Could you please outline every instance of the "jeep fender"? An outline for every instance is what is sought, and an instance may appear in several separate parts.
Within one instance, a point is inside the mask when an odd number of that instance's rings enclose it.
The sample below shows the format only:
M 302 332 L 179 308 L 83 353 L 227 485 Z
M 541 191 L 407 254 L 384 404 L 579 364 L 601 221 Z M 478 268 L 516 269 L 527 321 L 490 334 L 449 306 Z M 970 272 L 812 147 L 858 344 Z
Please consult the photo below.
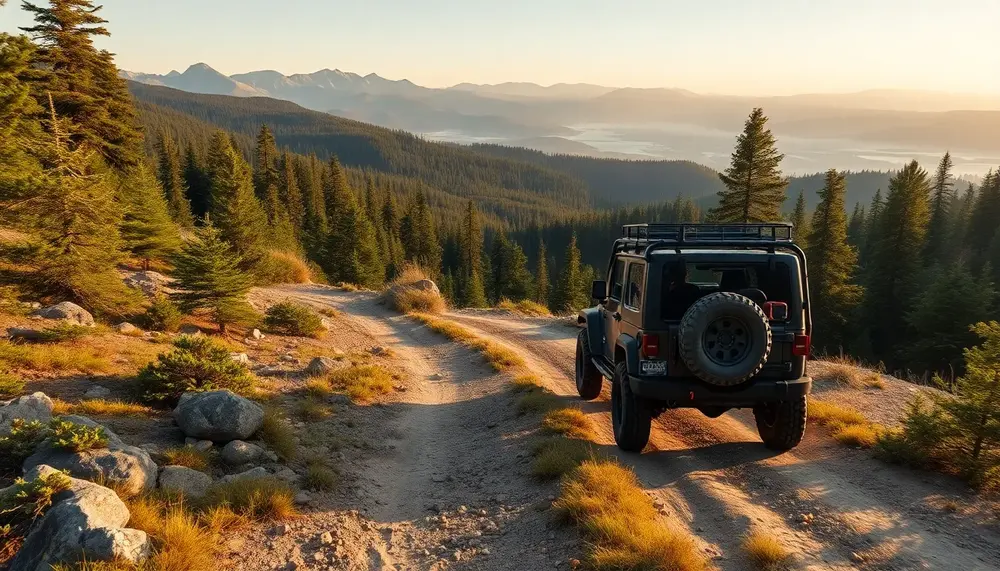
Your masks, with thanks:
M 589 340 L 590 348 L 593 355 L 604 355 L 604 342 L 603 338 L 605 329 L 604 324 L 604 318 L 598 307 L 584 309 L 579 312 L 577 322 L 585 326 Z
M 639 371 L 639 355 L 638 344 L 635 338 L 626 334 L 620 334 L 616 342 L 616 355 L 619 351 L 617 350 L 620 349 L 624 352 L 627 370 L 630 375 L 638 375 Z

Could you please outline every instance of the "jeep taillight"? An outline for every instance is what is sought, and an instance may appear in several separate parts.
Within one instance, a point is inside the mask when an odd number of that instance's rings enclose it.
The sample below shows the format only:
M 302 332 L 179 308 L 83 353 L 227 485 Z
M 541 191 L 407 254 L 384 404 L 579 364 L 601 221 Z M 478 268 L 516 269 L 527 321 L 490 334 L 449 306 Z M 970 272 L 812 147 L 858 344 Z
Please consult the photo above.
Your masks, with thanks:
M 792 351 L 793 356 L 803 356 L 808 357 L 811 347 L 811 337 L 808 335 L 801 335 L 795 335 L 793 342 Z
M 659 356 L 659 336 L 655 334 L 643 333 L 641 336 L 641 345 L 642 355 L 646 357 L 652 357 L 654 358 Z

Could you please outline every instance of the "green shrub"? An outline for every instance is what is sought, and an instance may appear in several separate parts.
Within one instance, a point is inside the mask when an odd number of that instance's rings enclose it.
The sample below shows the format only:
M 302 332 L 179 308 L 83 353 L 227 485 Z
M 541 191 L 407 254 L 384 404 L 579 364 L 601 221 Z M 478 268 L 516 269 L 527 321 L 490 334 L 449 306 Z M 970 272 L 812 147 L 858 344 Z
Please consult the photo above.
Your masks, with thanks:
M 23 419 L 13 419 L 8 436 L 0 436 L 0 473 L 15 473 L 20 469 L 25 459 L 34 453 L 37 447 L 48 435 L 48 427 L 38 421 L 27 422 Z
M 11 374 L 3 372 L 0 372 L 0 399 L 7 399 L 14 398 L 24 393 L 25 384 L 24 380 Z
M 93 449 L 107 447 L 108 439 L 103 427 L 91 427 L 58 419 L 53 419 L 50 424 L 50 430 L 52 446 L 74 452 L 80 452 Z
M 64 322 L 40 331 L 37 340 L 44 343 L 55 343 L 75 340 L 94 333 L 94 328 Z
M 315 337 L 323 330 L 321 318 L 306 306 L 289 301 L 285 301 L 274 305 L 267 310 L 264 322 L 265 327 L 272 332 L 285 335 Z
M 0 495 L 0 567 L 16 553 L 33 522 L 42 516 L 52 504 L 52 496 L 70 488 L 71 481 L 64 473 L 55 473 L 31 481 L 17 480 L 12 488 Z
M 152 302 L 145 312 L 138 320 L 143 327 L 148 330 L 172 332 L 177 330 L 181 323 L 183 314 L 177 305 L 166 296 L 157 296 Z
M 248 394 L 254 389 L 254 377 L 246 366 L 233 360 L 228 348 L 207 337 L 199 336 L 182 336 L 174 342 L 175 349 L 160 355 L 157 361 L 149 364 L 139 372 L 137 380 L 142 398 L 148 402 L 175 403 L 184 392 L 193 391 L 198 392 L 227 389 L 239 394 Z

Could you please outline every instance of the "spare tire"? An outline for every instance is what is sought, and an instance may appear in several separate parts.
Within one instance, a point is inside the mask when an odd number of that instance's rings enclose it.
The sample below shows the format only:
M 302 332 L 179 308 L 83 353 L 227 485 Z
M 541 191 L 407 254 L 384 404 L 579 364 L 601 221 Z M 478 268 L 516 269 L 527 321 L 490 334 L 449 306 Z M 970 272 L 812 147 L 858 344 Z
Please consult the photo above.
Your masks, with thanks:
M 700 379 L 712 385 L 728 387 L 742 383 L 758 373 L 763 367 L 771 351 L 772 335 L 768 320 L 760 307 L 749 298 L 736 293 L 720 292 L 703 297 L 688 309 L 681 320 L 679 334 L 680 355 L 691 372 Z

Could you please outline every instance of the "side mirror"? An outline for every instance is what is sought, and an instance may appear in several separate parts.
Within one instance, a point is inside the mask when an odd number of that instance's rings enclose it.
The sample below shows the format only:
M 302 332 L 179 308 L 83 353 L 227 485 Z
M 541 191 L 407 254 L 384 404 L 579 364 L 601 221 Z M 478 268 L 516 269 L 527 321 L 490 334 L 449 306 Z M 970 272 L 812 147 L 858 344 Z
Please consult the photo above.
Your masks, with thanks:
M 607 290 L 607 282 L 602 280 L 598 280 L 593 282 L 592 287 L 591 297 L 598 300 L 602 300 L 608 297 Z

